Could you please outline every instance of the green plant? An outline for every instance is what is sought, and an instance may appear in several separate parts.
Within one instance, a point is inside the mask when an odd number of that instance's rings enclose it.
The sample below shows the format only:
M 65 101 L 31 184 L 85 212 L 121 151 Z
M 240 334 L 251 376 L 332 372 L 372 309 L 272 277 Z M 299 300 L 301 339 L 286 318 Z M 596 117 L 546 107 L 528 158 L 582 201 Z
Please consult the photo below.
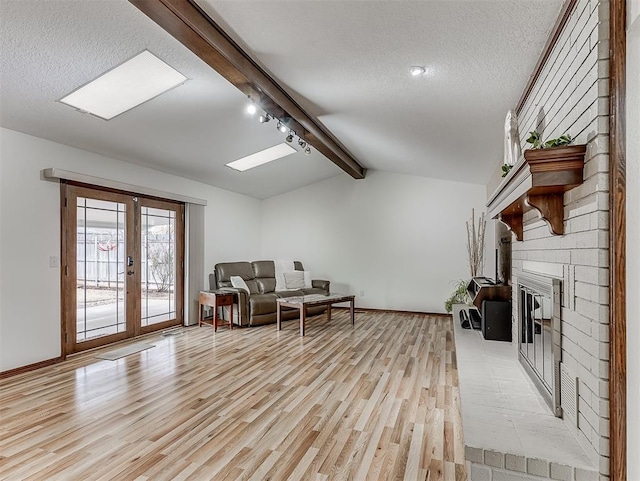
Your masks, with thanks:
M 452 312 L 453 304 L 468 304 L 471 300 L 468 293 L 467 288 L 468 282 L 462 279 L 454 282 L 454 290 L 451 294 L 449 298 L 445 301 L 444 306 L 447 313 Z
M 502 170 L 502 177 L 504 177 L 509 173 L 513 166 L 514 165 L 504 164 L 503 163 Z
M 558 147 L 569 145 L 573 142 L 572 137 L 568 134 L 563 135 L 558 138 L 545 141 L 543 141 L 541 135 L 535 130 L 531 132 L 530 131 L 530 135 L 526 142 L 532 144 L 532 149 L 540 149 Z
M 543 148 L 543 145 L 542 140 L 540 134 L 536 131 L 535 130 L 532 132 L 530 132 L 530 135 L 526 142 L 532 144 L 534 150 L 535 149 Z
M 570 145 L 573 141 L 573 140 L 570 135 L 566 134 L 556 139 L 552 139 L 545 142 L 545 148 L 556 147 L 564 146 L 566 145 Z

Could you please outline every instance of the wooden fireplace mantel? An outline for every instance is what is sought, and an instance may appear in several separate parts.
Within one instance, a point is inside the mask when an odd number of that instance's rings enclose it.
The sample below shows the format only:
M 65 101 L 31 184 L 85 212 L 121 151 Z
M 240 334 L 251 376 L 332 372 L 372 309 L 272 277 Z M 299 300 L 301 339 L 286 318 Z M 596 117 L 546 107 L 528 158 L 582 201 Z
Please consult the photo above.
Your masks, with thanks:
M 489 218 L 498 219 L 510 228 L 518 241 L 523 241 L 523 214 L 533 208 L 547 224 L 552 234 L 564 235 L 564 206 L 563 197 L 565 192 L 583 183 L 583 170 L 586 144 L 543 149 L 526 150 L 523 157 L 513 168 L 491 197 L 487 205 Z

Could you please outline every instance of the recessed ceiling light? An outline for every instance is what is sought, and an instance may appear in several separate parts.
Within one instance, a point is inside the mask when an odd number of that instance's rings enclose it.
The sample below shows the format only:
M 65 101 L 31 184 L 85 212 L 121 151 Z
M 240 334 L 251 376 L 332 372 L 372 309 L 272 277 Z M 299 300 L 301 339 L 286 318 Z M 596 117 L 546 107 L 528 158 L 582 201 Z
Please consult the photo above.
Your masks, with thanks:
M 247 111 L 250 115 L 254 115 L 257 111 L 257 109 L 256 105 L 252 102 L 250 102 L 247 106 Z
M 94 80 L 64 97 L 59 101 L 82 111 L 87 112 L 105 120 L 109 120 L 185 82 L 187 78 L 147 50 L 103 74 Z
M 226 164 L 228 167 L 241 172 L 292 154 L 298 151 L 285 142 L 277 145 Z
M 409 69 L 410 74 L 413 76 L 418 76 L 423 75 L 426 73 L 426 69 L 424 66 L 420 66 L 414 65 L 416 66 L 411 66 Z

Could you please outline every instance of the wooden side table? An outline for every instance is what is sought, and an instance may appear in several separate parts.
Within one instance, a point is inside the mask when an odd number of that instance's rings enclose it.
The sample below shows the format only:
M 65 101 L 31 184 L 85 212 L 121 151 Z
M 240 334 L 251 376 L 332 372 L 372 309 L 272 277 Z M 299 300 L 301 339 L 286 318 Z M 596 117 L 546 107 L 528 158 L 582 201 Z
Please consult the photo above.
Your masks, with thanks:
M 203 325 L 203 311 L 205 305 L 213 307 L 213 319 L 212 324 L 214 328 L 214 332 L 217 332 L 218 322 L 219 320 L 223 321 L 223 325 L 228 325 L 230 329 L 233 329 L 233 302 L 234 294 L 229 292 L 219 291 L 200 291 L 199 296 L 199 326 Z M 219 319 L 218 314 L 218 308 L 228 306 L 230 307 L 230 314 L 229 321 L 224 321 L 224 318 Z

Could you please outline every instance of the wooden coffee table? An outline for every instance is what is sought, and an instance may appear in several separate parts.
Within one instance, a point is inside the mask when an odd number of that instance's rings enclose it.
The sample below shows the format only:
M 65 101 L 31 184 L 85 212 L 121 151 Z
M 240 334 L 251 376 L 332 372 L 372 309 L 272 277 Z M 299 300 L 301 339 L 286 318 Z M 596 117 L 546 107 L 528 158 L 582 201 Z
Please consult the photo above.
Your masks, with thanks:
M 326 295 L 322 294 L 313 294 L 311 295 L 299 296 L 277 299 L 277 330 L 281 330 L 281 315 L 282 307 L 289 307 L 299 309 L 300 313 L 300 335 L 305 336 L 305 323 L 307 312 L 307 308 L 313 306 L 327 306 L 327 321 L 331 320 L 331 309 L 333 304 L 345 302 L 350 302 L 350 313 L 352 325 L 355 323 L 354 314 L 354 303 L 355 295 L 331 294 Z

